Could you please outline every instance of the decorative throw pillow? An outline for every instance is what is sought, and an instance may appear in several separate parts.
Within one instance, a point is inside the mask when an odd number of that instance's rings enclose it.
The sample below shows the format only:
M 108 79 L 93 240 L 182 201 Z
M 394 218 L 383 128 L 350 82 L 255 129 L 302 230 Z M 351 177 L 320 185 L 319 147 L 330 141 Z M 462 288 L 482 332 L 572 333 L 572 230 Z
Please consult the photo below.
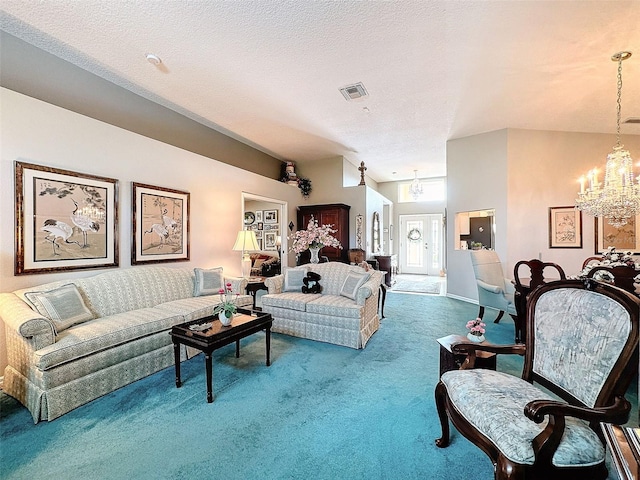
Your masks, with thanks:
M 216 267 L 216 268 L 208 269 L 194 268 L 195 278 L 195 283 L 194 296 L 202 296 L 218 294 L 220 289 L 224 287 L 223 267 Z
M 261 267 L 265 260 L 261 259 L 257 259 L 253 262 L 253 266 L 252 268 L 256 269 Z
M 355 300 L 358 289 L 370 278 L 370 273 L 362 273 L 351 271 L 347 276 L 341 288 L 340 295 L 344 296 L 351 299 Z
M 49 319 L 53 324 L 56 335 L 62 331 L 72 326 L 95 318 L 95 315 L 87 308 L 81 295 L 75 284 L 67 284 L 62 286 L 48 291 L 40 292 L 26 292 L 25 295 L 34 306 L 39 313 Z
M 284 279 L 283 292 L 301 292 L 304 284 L 304 279 L 307 273 L 307 268 L 297 268 L 293 269 L 286 269 L 284 275 Z

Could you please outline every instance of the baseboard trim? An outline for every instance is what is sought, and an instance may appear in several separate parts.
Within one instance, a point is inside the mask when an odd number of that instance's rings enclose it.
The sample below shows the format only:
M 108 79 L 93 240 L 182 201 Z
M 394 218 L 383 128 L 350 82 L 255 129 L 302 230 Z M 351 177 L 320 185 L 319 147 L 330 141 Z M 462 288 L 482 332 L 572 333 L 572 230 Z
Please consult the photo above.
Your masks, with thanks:
M 466 302 L 467 303 L 471 303 L 477 305 L 478 305 L 478 300 L 476 300 L 449 293 L 445 295 L 449 298 L 450 298 Z

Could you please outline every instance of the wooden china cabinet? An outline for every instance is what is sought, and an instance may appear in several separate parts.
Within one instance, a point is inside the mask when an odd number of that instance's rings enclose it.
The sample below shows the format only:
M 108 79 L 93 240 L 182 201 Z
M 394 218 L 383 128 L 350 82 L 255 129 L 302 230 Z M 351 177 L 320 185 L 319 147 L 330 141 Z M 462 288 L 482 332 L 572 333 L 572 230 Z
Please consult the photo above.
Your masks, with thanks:
M 327 204 L 323 205 L 314 205 L 302 206 L 298 208 L 297 221 L 297 226 L 298 230 L 302 230 L 306 229 L 312 216 L 318 221 L 319 226 L 330 224 L 337 232 L 333 234 L 341 244 L 343 249 L 328 247 L 324 247 L 320 252 L 321 257 L 327 257 L 329 261 L 335 261 L 348 263 L 349 237 L 349 214 L 350 206 L 343 204 Z M 301 253 L 299 264 L 309 263 L 309 251 Z

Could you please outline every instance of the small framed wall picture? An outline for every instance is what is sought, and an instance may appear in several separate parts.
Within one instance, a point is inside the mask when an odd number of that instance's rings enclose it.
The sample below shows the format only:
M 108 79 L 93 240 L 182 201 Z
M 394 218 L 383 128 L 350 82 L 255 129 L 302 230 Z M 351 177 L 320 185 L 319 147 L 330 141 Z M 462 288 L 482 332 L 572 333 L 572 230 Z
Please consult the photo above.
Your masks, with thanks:
M 264 237 L 264 249 L 267 250 L 276 250 L 277 248 L 277 234 L 274 232 L 265 232 Z
M 263 222 L 263 211 L 259 210 L 255 212 L 255 221 L 258 222 Z
M 263 213 L 263 222 L 267 224 L 274 224 L 278 223 L 278 210 L 264 210 Z
M 137 183 L 132 183 L 132 202 L 133 206 L 132 219 L 132 265 L 138 264 L 183 261 L 188 261 L 190 257 L 189 227 L 190 209 L 190 193 L 182 191 Z
M 578 210 L 573 206 L 568 206 L 564 207 L 549 207 L 549 248 L 582 248 L 582 212 Z

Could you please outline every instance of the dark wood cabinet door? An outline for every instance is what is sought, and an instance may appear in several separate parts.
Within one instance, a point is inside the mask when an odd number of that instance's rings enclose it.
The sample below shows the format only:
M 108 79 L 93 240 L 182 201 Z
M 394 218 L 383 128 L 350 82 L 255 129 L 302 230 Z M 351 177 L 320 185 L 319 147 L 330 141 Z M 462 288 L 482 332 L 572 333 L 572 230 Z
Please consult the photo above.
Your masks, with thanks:
M 350 206 L 342 204 L 331 204 L 327 205 L 321 205 L 305 206 L 299 207 L 298 214 L 298 230 L 306 229 L 312 217 L 317 220 L 319 226 L 326 225 L 332 225 L 332 228 L 338 230 L 334 235 L 342 245 L 342 249 L 331 247 L 325 247 L 321 250 L 320 255 L 327 257 L 329 261 L 336 261 L 348 263 L 349 235 L 349 214 Z M 308 263 L 308 255 L 301 255 L 301 261 L 298 263 Z

